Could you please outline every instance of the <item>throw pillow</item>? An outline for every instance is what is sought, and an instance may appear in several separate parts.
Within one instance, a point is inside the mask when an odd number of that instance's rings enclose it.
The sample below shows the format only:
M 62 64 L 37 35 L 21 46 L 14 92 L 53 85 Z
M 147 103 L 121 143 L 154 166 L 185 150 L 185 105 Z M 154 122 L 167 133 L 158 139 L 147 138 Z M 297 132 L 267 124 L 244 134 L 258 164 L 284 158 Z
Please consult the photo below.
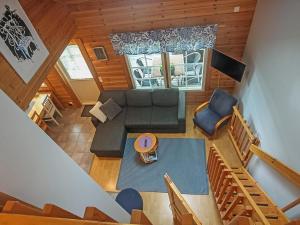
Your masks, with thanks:
M 104 105 L 99 101 L 98 101 L 93 108 L 89 111 L 90 113 L 91 114 L 97 118 L 97 119 L 103 123 L 107 120 L 107 116 L 100 110 L 101 105 Z
M 122 110 L 122 108 L 116 103 L 115 102 L 112 98 L 111 98 L 107 100 L 100 108 L 105 114 L 109 120 L 111 120 L 115 118 Z

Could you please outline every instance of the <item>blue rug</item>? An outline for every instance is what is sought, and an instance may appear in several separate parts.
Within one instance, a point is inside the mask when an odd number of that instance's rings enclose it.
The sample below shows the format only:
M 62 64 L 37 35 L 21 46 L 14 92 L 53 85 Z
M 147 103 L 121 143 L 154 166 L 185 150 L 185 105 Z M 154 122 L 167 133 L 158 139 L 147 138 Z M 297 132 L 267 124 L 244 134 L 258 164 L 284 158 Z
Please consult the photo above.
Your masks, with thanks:
M 151 164 L 145 164 L 140 160 L 139 156 L 135 151 L 133 146 L 135 139 L 133 138 L 127 139 L 118 181 L 117 185 L 117 189 L 120 190 L 131 187 L 141 192 L 167 192 L 163 177 L 166 172 L 169 175 L 179 189 L 183 194 L 204 195 L 208 195 L 208 181 L 206 171 L 205 141 L 201 139 L 167 138 L 159 139 L 158 152 L 158 161 Z

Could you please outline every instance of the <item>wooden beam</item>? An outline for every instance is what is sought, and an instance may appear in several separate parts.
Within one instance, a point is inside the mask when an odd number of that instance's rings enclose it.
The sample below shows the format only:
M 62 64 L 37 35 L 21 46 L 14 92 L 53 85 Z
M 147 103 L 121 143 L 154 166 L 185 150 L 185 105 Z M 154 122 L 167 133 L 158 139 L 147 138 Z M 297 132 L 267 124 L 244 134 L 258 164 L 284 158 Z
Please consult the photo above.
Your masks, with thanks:
M 73 43 L 74 41 L 78 46 L 86 62 L 93 77 L 100 91 L 104 90 L 103 89 L 103 87 L 100 81 L 96 71 L 93 64 L 92 63 L 87 51 L 81 39 L 73 39 Z
M 251 145 L 250 147 L 250 151 L 252 152 L 265 162 L 274 169 L 282 175 L 291 181 L 291 182 L 300 187 L 300 174 L 296 171 L 289 167 L 265 152 L 255 145 Z

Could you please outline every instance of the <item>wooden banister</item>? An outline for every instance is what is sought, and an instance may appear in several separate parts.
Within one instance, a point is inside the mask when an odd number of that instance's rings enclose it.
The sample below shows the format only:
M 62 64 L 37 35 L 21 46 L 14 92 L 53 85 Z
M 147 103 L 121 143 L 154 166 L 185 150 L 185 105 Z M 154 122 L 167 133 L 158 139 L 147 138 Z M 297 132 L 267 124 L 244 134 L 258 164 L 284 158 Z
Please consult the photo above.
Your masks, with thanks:
M 300 174 L 296 171 L 289 167 L 262 150 L 257 146 L 255 145 L 251 145 L 250 147 L 250 151 L 256 155 L 274 169 L 288 179 L 293 183 L 299 187 L 300 187 Z
M 300 204 L 300 198 L 297 199 L 286 205 L 286 206 L 281 209 L 284 213 L 285 212 L 294 207 Z
M 170 204 L 170 207 L 172 211 L 174 224 L 177 225 L 202 225 L 202 224 L 196 215 L 185 200 L 176 186 L 171 179 L 166 173 L 164 176 L 165 183 L 167 187 Z
M 39 216 L 26 215 L 12 214 L 0 213 L 0 225 L 52 225 L 131 225 L 129 224 L 114 223 L 108 222 L 100 222 L 88 220 L 84 220 L 60 218 L 51 217 Z
M 2 213 L 17 214 L 30 215 L 39 216 L 43 216 L 43 211 L 40 209 L 34 208 L 19 202 L 20 201 L 7 201 L 4 206 L 2 210 Z
M 289 221 L 283 213 L 271 200 L 246 170 L 245 168 L 230 168 L 227 162 L 215 145 L 213 145 L 209 152 L 207 170 L 208 168 L 208 175 L 213 195 L 216 200 L 217 206 L 220 212 L 221 218 L 224 224 L 230 224 L 240 216 L 245 216 L 250 218 L 253 224 L 270 225 L 277 224 L 284 225 Z
M 93 220 L 103 222 L 117 222 L 117 221 L 113 219 L 106 214 L 95 207 L 86 207 L 85 213 L 84 215 L 84 219 L 89 220 Z
M 45 204 L 43 210 L 43 215 L 49 217 L 69 218 L 72 219 L 81 219 L 80 217 L 73 214 L 55 205 L 51 204 Z
M 153 225 L 146 215 L 140 210 L 135 210 L 135 208 L 132 212 L 131 216 L 131 220 L 130 223 L 133 224 L 149 225 Z
M 239 157 L 244 167 L 245 166 L 246 167 L 249 162 L 251 158 L 252 154 L 249 150 L 251 144 L 259 145 L 259 141 L 258 139 L 253 133 L 239 111 L 235 105 L 233 108 L 233 114 L 228 129 L 228 133 L 230 138 Z

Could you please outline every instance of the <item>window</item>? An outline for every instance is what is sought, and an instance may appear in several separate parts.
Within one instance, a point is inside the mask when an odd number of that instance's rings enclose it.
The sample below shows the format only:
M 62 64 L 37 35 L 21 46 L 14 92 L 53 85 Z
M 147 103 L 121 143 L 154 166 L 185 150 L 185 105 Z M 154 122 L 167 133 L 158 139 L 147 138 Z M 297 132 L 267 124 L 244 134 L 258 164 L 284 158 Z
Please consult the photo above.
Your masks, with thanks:
M 81 80 L 84 79 L 89 79 L 93 78 L 91 73 L 84 59 L 78 46 L 73 44 L 72 45 L 68 45 L 60 57 L 60 61 L 64 68 L 67 73 L 71 79 Z
M 162 54 L 140 55 L 127 55 L 127 60 L 133 83 L 136 88 L 154 88 L 177 87 L 184 90 L 198 90 L 202 89 L 203 85 L 203 80 L 204 68 L 206 53 L 204 49 L 202 49 L 197 51 L 180 53 L 167 53 L 166 55 Z M 166 60 L 162 60 L 163 56 L 166 56 Z M 166 65 L 168 69 L 167 69 L 166 73 L 164 69 Z
M 203 76 L 204 62 L 204 50 L 198 50 L 200 51 L 186 52 L 178 54 L 173 53 L 169 53 L 169 67 L 171 82 L 171 87 L 178 87 L 182 89 L 201 89 L 202 87 Z
M 130 70 L 132 77 L 132 79 L 136 88 L 164 88 L 165 86 L 165 79 L 162 60 L 162 55 L 160 54 L 154 54 L 148 55 L 142 54 L 140 55 L 128 55 L 128 59 Z

